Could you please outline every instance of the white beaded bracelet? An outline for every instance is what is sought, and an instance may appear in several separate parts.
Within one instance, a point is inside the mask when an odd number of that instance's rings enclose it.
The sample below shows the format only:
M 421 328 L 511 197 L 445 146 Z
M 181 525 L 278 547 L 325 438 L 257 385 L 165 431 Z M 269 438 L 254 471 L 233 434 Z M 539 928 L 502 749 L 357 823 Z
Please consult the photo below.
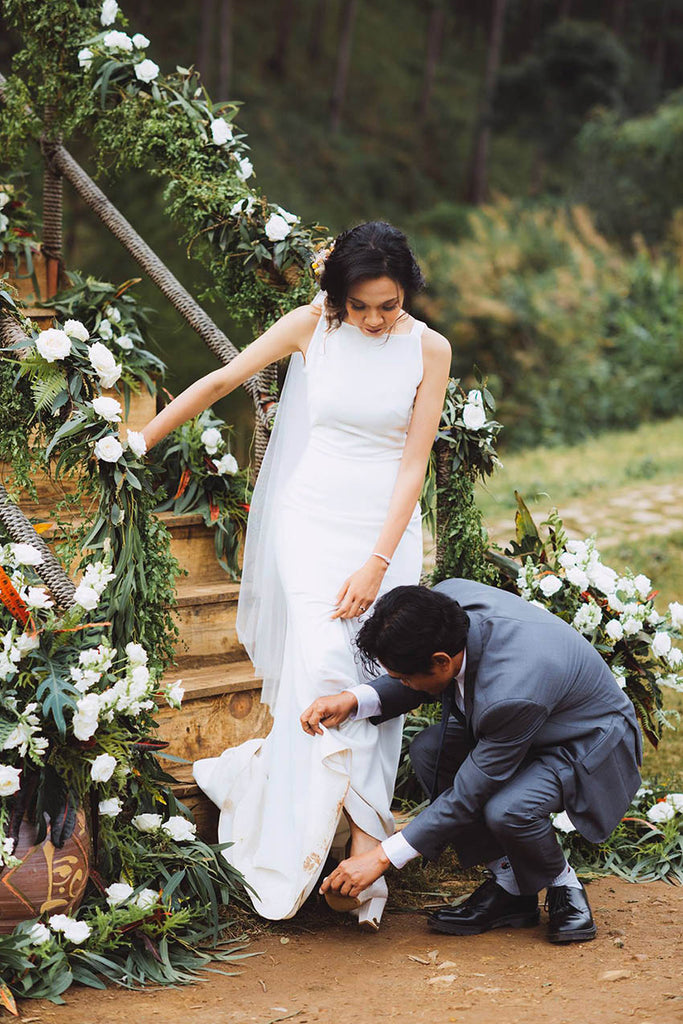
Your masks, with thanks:
M 391 564 L 391 559 L 384 555 L 379 552 L 375 551 L 371 555 L 378 557 L 386 563 L 387 567 Z

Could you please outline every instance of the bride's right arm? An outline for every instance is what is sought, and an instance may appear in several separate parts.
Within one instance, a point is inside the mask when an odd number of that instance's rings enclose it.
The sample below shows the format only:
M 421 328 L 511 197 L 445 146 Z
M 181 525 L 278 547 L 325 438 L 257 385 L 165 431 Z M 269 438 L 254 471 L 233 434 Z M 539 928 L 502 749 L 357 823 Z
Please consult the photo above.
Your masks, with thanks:
M 153 419 L 142 429 L 148 451 L 174 429 L 230 393 L 252 376 L 270 364 L 299 350 L 304 352 L 315 327 L 319 313 L 310 306 L 301 306 L 284 315 L 226 365 L 202 377 L 175 398 Z

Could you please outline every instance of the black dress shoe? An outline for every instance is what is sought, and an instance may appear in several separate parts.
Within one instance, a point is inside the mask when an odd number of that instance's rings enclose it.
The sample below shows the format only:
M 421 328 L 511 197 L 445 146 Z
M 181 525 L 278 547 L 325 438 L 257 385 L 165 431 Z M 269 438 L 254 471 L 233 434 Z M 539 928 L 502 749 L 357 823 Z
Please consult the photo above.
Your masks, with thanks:
M 583 941 L 589 941 L 595 938 L 597 929 L 594 923 L 584 887 L 578 888 L 560 885 L 548 887 L 545 906 L 549 913 L 549 940 L 554 943 L 563 943 Z
M 515 928 L 534 926 L 539 922 L 540 915 L 537 895 L 512 895 L 496 883 L 495 879 L 489 879 L 480 886 L 462 903 L 453 907 L 446 907 L 436 911 L 428 919 L 428 924 L 432 929 L 449 934 L 464 935 L 475 935 L 498 927 Z

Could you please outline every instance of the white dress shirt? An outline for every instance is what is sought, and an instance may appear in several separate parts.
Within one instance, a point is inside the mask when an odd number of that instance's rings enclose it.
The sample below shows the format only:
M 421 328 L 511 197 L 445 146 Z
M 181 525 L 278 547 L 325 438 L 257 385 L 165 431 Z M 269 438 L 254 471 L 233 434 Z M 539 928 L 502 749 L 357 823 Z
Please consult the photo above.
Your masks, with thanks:
M 348 690 L 356 697 L 358 704 L 357 710 L 349 716 L 349 720 L 366 719 L 381 714 L 381 703 L 377 691 L 369 684 L 360 684 Z M 399 869 L 404 867 L 408 862 L 419 855 L 419 851 L 415 850 L 405 839 L 399 831 L 382 842 L 381 846 L 392 865 Z M 455 701 L 460 711 L 464 712 L 464 684 L 466 664 L 466 653 L 464 650 L 462 665 L 454 680 L 456 684 L 454 688 Z

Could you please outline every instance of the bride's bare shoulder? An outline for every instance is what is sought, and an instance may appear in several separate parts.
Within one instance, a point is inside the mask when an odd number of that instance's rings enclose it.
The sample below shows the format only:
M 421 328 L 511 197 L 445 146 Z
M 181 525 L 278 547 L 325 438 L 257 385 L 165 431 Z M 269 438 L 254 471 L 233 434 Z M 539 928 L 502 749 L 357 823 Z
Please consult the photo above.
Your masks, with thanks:
M 313 334 L 322 314 L 322 307 L 317 304 L 310 303 L 295 308 L 287 313 L 281 318 L 280 323 L 286 325 L 287 331 L 296 343 L 296 347 L 305 353 Z

